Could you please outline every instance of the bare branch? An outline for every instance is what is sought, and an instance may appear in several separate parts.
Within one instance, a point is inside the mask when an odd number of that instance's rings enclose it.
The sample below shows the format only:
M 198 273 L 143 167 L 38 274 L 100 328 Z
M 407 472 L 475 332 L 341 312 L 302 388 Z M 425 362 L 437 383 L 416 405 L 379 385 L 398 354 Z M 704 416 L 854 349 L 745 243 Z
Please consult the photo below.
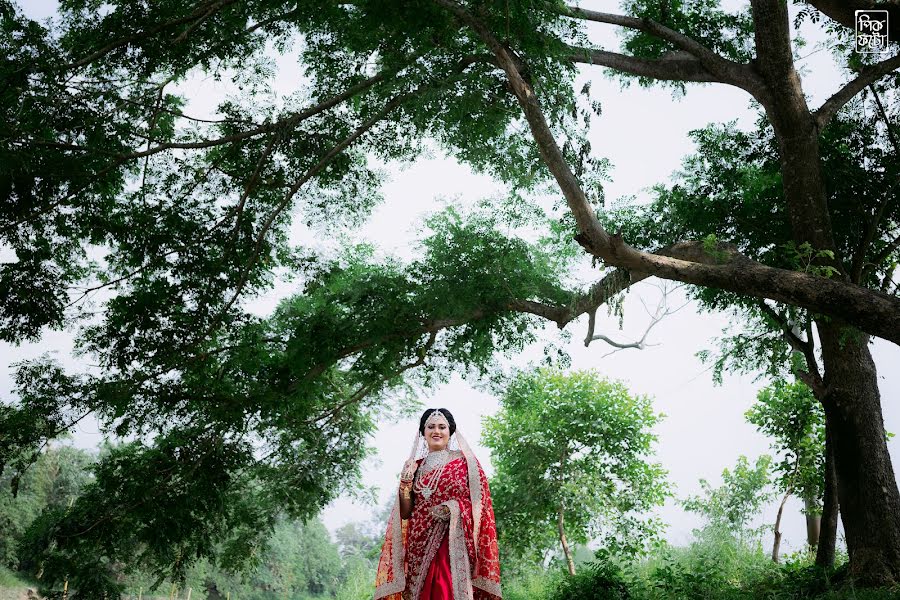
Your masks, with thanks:
M 651 312 L 644 302 L 643 298 L 639 298 L 641 302 L 651 319 L 642 336 L 638 341 L 627 343 L 619 343 L 602 334 L 593 334 L 593 325 L 589 326 L 589 333 L 585 340 L 585 347 L 589 346 L 590 342 L 599 340 L 603 341 L 617 349 L 612 352 L 605 354 L 604 357 L 614 353 L 620 350 L 632 348 L 643 350 L 646 347 L 658 345 L 647 343 L 647 338 L 651 330 L 661 321 L 666 317 L 677 312 L 690 303 L 685 303 L 674 309 L 668 306 L 668 294 L 672 291 L 664 286 L 658 286 L 662 294 L 658 302 L 655 310 Z
M 818 128 L 822 130 L 840 109 L 865 87 L 874 82 L 886 74 L 900 68 L 900 54 L 875 64 L 867 66 L 860 70 L 858 76 L 847 83 L 824 103 L 814 114 Z

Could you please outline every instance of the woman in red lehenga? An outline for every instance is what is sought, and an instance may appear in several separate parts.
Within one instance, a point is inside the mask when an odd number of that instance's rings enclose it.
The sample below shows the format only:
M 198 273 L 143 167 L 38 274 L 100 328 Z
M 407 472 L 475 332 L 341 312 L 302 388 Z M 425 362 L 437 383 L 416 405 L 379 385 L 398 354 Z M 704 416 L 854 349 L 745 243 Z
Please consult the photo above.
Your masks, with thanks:
M 389 521 L 376 576 L 374 600 L 496 600 L 501 598 L 499 556 L 493 510 L 486 476 L 461 433 L 457 431 L 453 417 L 447 409 L 429 409 L 422 415 L 410 458 L 406 463 L 401 474 L 400 488 Z M 423 440 L 427 446 L 427 454 L 419 459 Z M 452 449 L 451 436 L 458 449 Z

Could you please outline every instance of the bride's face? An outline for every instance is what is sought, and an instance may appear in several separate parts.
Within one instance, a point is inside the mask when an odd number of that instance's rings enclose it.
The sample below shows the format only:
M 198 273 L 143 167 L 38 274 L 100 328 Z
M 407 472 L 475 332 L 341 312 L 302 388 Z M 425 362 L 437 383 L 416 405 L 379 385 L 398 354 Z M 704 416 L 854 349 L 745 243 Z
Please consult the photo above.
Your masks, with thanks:
M 437 451 L 445 449 L 449 442 L 449 429 L 446 423 L 442 421 L 437 421 L 426 425 L 424 433 L 430 451 Z

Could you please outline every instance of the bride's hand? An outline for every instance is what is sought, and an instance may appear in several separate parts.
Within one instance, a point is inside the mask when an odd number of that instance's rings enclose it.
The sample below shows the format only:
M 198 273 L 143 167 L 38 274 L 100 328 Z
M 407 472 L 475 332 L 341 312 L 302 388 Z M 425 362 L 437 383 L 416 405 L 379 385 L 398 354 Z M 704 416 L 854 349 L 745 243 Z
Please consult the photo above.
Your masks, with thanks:
M 451 516 L 449 507 L 443 504 L 441 504 L 432 508 L 432 513 L 435 518 L 444 521 L 449 521 Z
M 400 476 L 401 481 L 406 482 L 410 482 L 413 480 L 418 464 L 414 459 L 409 459 L 405 463 Z

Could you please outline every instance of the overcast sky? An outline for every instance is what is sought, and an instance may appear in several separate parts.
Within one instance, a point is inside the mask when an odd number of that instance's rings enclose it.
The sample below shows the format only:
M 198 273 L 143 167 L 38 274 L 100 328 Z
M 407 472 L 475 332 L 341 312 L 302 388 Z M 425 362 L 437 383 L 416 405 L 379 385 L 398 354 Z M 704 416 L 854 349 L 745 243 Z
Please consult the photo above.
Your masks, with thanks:
M 585 319 L 569 325 L 572 340 L 564 345 L 572 357 L 573 369 L 595 369 L 607 377 L 623 380 L 635 394 L 649 394 L 657 411 L 667 415 L 656 430 L 659 437 L 656 459 L 664 464 L 680 498 L 700 492 L 700 477 L 719 484 L 721 469 L 732 466 L 741 453 L 752 459 L 768 450 L 768 441 L 745 422 L 744 415 L 765 381 L 754 383 L 750 377 L 726 376 L 723 387 L 713 387 L 710 370 L 694 354 L 702 349 L 716 349 L 715 339 L 729 322 L 727 314 L 699 314 L 690 306 L 657 325 L 648 341 L 660 344 L 641 351 L 628 350 L 605 356 L 611 349 L 600 342 L 584 348 Z M 674 101 L 666 90 L 619 89 L 619 85 L 606 79 L 599 67 L 582 67 L 579 83 L 590 78 L 595 98 L 601 101 L 604 114 L 594 121 L 591 140 L 593 151 L 614 163 L 613 181 L 605 186 L 607 199 L 638 194 L 652 184 L 666 181 L 693 149 L 687 132 L 713 122 L 737 120 L 740 127 L 751 129 L 756 115 L 745 92 L 724 86 L 692 86 L 684 97 Z M 384 190 L 385 200 L 359 234 L 394 255 L 408 257 L 420 231 L 421 218 L 449 202 L 465 206 L 498 190 L 494 182 L 447 158 L 438 156 L 401 169 L 389 165 L 390 180 Z M 490 455 L 480 443 L 481 419 L 496 412 L 498 399 L 472 387 L 473 382 L 458 377 L 421 401 L 428 407 L 442 406 L 450 409 L 482 462 L 490 472 Z M 416 424 L 412 420 L 382 425 L 372 442 L 378 449 L 378 457 L 365 467 L 366 480 L 380 487 L 380 504 L 391 498 L 399 471 L 407 455 Z M 900 348 L 878 339 L 872 346 L 879 374 L 885 422 L 888 431 L 900 432 L 900 370 Z M 638 298 L 655 307 L 660 291 L 648 282 L 634 287 L 625 301 L 625 330 L 600 310 L 597 330 L 623 342 L 640 338 L 649 319 Z M 816 107 L 843 82 L 827 51 L 815 51 L 816 30 L 802 30 L 808 41 L 802 87 Z M 40 344 L 0 347 L 0 365 L 55 350 L 64 364 L 80 370 L 84 366 L 70 357 L 71 333 L 48 332 Z M 186 112 L 197 115 L 212 111 L 224 88 L 207 78 L 195 77 L 180 87 L 190 102 Z M 658 514 L 670 525 L 666 536 L 674 543 L 686 543 L 699 521 L 670 501 Z M 346 522 L 367 519 L 373 508 L 341 499 L 327 508 L 322 517 L 331 530 Z M 805 539 L 805 524 L 797 501 L 790 501 L 783 520 L 783 551 L 800 549 Z M 296 291 L 292 285 L 281 284 L 253 301 L 249 308 L 259 314 L 268 314 L 279 299 Z M 300 76 L 291 60 L 281 59 L 277 90 L 287 94 Z M 25 0 L 20 3 L 31 16 L 41 18 L 54 14 L 56 3 L 51 0 Z M 617 49 L 611 26 L 593 25 L 590 35 L 608 49 Z M 78 445 L 93 446 L 100 439 L 95 425 L 84 424 L 75 438 Z M 0 369 L 0 397 L 10 398 L 12 370 Z M 539 345 L 513 361 L 520 366 L 540 357 Z M 773 523 L 777 506 L 774 502 L 764 510 L 761 521 Z M 889 443 L 895 465 L 900 457 L 900 441 L 896 438 Z M 615 3 L 583 3 L 589 9 L 614 10 Z M 297 227 L 293 239 L 300 241 L 312 234 Z M 546 339 L 557 339 L 556 327 L 546 327 Z

